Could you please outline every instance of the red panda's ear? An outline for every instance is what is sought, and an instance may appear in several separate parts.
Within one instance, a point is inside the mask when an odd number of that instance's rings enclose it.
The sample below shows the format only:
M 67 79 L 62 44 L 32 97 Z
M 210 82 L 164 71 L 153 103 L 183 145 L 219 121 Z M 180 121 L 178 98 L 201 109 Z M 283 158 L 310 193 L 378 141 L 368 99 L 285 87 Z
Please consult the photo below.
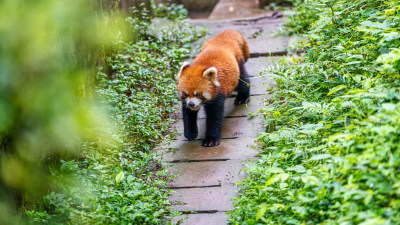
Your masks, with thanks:
M 215 67 L 211 67 L 207 69 L 203 72 L 203 76 L 204 76 L 209 80 L 216 86 L 219 87 L 220 85 L 220 84 L 217 80 L 217 69 Z
M 190 66 L 190 63 L 185 61 L 181 67 L 179 73 L 178 72 L 178 77 L 176 78 L 179 78 L 183 70 L 184 69 L 189 66 Z

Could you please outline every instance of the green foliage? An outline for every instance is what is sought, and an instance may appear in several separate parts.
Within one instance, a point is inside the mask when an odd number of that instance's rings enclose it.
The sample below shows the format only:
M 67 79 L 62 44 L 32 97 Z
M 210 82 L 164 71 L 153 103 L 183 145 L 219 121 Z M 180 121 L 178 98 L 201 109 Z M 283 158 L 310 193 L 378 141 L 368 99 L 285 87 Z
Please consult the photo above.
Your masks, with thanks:
M 133 17 L 126 19 L 131 23 L 133 31 L 140 30 L 137 34 L 137 41 L 133 43 L 123 42 L 118 43 L 118 52 L 107 59 L 112 71 L 108 74 L 103 70 L 98 72 L 96 92 L 98 97 L 110 113 L 111 120 L 115 122 L 115 126 L 110 128 L 112 136 L 111 141 L 101 140 L 94 142 L 84 142 L 81 155 L 84 160 L 63 162 L 59 170 L 55 169 L 53 173 L 61 192 L 53 192 L 46 196 L 44 202 L 35 210 L 27 211 L 28 216 L 34 220 L 43 223 L 58 223 L 63 224 L 67 221 L 74 224 L 161 224 L 166 216 L 170 214 L 168 197 L 169 193 L 166 189 L 165 172 L 159 165 L 154 155 L 150 150 L 163 139 L 168 139 L 165 135 L 172 132 L 170 125 L 173 121 L 168 115 L 176 109 L 172 106 L 176 102 L 174 77 L 178 69 L 178 64 L 190 51 L 190 43 L 201 36 L 183 20 L 172 23 L 154 36 L 148 31 L 154 28 L 152 24 L 155 15 L 171 18 L 170 14 L 161 14 L 157 12 L 164 10 L 155 7 L 151 3 L 152 9 L 133 9 Z M 171 11 L 172 15 L 176 15 L 177 11 Z M 179 12 L 182 7 L 175 7 Z M 76 186 L 77 182 L 84 186 Z
M 62 192 L 52 192 L 45 196 L 39 209 L 27 211 L 27 215 L 31 217 L 34 221 L 42 223 L 61 224 L 68 222 L 74 224 L 141 224 L 160 224 L 164 216 L 169 214 L 167 204 L 168 193 L 165 189 L 165 182 L 162 178 L 163 172 L 155 162 L 152 154 L 140 152 L 128 147 L 120 149 L 123 143 L 108 148 L 106 153 L 100 154 L 97 146 L 87 145 L 85 150 L 91 150 L 82 162 L 71 161 L 63 162 L 59 171 L 53 171 L 53 175 Z
M 58 162 L 60 158 L 69 159 L 76 157 L 79 153 L 80 139 L 95 140 L 100 137 L 105 138 L 108 134 L 98 130 L 94 131 L 95 127 L 107 126 L 108 118 L 102 110 L 92 111 L 98 104 L 90 98 L 94 73 L 98 60 L 112 49 L 110 40 L 115 39 L 115 30 L 124 28 L 113 23 L 118 19 L 111 15 L 100 16 L 91 12 L 86 1 L 56 1 L 40 0 L 33 3 L 19 0 L 6 0 L 0 2 L 0 190 L 0 224 L 13 224 L 19 208 L 36 201 L 50 188 L 52 179 L 48 172 L 48 166 Z
M 2 41 L 0 56 L 1 71 L 0 82 L 0 179 L 0 224 L 44 223 L 49 224 L 161 224 L 166 216 L 170 215 L 165 173 L 150 150 L 163 139 L 169 139 L 171 118 L 167 115 L 174 110 L 173 105 L 176 101 L 174 76 L 183 57 L 187 57 L 191 49 L 190 43 L 202 35 L 186 23 L 187 12 L 180 6 L 171 5 L 166 8 L 156 8 L 152 2 L 149 9 L 133 9 L 133 16 L 127 19 L 131 32 L 125 32 L 125 27 L 117 26 L 109 21 L 123 24 L 120 19 L 88 9 L 88 1 L 37 1 L 33 4 L 13 0 L 0 3 L 1 20 L 0 35 Z M 156 16 L 169 22 L 167 26 L 160 28 L 153 24 Z M 126 36 L 136 36 L 127 42 Z M 96 76 L 97 66 L 101 66 Z M 26 215 L 19 215 L 24 211 Z
M 99 72 L 99 87 L 97 91 L 107 105 L 112 106 L 108 109 L 113 112 L 113 117 L 125 130 L 130 142 L 136 150 L 150 150 L 162 136 L 171 131 L 169 126 L 172 121 L 168 116 L 177 109 L 172 106 L 178 101 L 175 95 L 175 75 L 183 58 L 189 55 L 191 48 L 191 43 L 202 35 L 188 25 L 185 20 L 174 21 L 160 27 L 156 24 L 150 23 L 155 15 L 171 18 L 171 16 L 162 14 L 163 9 L 155 8 L 155 14 L 144 10 L 133 9 L 135 16 L 139 11 L 145 14 L 138 17 L 142 19 L 140 23 L 137 18 L 128 18 L 134 28 L 141 27 L 142 33 L 138 41 L 133 44 L 125 43 L 120 44 L 121 51 L 108 60 L 113 71 L 112 76 Z M 167 10 L 176 9 L 167 12 L 174 16 L 183 9 L 179 7 L 168 6 Z M 144 27 L 142 21 L 148 21 Z
M 288 18 L 283 27 L 281 33 L 284 35 L 302 34 L 310 30 L 312 24 L 318 19 L 322 9 L 319 7 L 323 6 L 326 1 L 314 0 L 290 0 L 294 7 L 284 13 L 288 15 Z
M 308 34 L 304 35 L 309 41 L 306 54 L 301 60 L 293 59 L 291 63 L 284 61 L 268 71 L 277 81 L 279 88 L 274 94 L 269 106 L 260 112 L 267 125 L 267 132 L 257 138 L 264 147 L 257 162 L 248 165 L 249 178 L 241 184 L 241 196 L 236 199 L 235 210 L 230 213 L 231 224 L 398 224 L 400 220 L 399 182 L 400 160 L 400 82 L 399 63 L 400 29 L 400 3 L 396 1 L 382 1 L 360 0 L 351 1 L 337 0 L 322 8 L 319 17 Z

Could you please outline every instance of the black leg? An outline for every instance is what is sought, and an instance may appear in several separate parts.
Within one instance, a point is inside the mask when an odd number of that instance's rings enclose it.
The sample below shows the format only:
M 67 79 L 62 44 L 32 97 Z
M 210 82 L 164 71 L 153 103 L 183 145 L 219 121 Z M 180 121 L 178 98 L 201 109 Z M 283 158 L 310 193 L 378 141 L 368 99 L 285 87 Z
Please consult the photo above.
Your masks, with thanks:
M 219 145 L 221 140 L 221 133 L 223 120 L 224 110 L 224 105 L 225 97 L 221 94 L 220 94 L 211 102 L 205 103 L 204 105 L 206 113 L 206 133 L 205 138 L 202 142 L 202 146 L 207 147 L 211 147 Z
M 197 136 L 198 135 L 197 118 L 198 111 L 193 111 L 186 107 L 184 102 L 182 102 L 182 108 L 184 127 L 184 135 L 187 139 L 191 141 L 195 139 Z
M 234 103 L 238 105 L 247 103 L 250 97 L 250 80 L 248 75 L 245 69 L 244 65 L 244 61 L 243 60 L 240 64 L 239 62 L 240 74 L 240 78 L 238 86 L 236 88 L 236 92 L 237 90 L 238 94 L 234 102 Z

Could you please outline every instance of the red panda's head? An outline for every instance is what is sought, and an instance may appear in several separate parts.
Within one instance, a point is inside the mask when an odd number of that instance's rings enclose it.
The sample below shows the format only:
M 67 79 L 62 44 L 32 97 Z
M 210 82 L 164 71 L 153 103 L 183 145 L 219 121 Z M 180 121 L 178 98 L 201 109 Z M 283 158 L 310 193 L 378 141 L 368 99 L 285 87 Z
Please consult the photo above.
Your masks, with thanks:
M 188 108 L 194 111 L 200 109 L 201 105 L 205 102 L 214 99 L 217 94 L 218 88 L 220 84 L 217 80 L 217 69 L 214 67 L 206 67 L 202 65 L 190 65 L 189 63 L 185 62 L 182 66 L 178 75 L 178 82 L 177 87 L 179 98 Z

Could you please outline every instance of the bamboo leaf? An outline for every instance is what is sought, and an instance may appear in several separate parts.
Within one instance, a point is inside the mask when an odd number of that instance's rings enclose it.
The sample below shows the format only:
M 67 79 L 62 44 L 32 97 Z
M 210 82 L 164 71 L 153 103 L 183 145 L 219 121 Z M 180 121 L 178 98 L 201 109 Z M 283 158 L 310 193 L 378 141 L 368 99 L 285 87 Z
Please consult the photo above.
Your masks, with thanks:
M 121 172 L 117 174 L 115 180 L 116 180 L 116 184 L 119 184 L 124 178 L 124 173 L 122 170 Z
M 347 87 L 346 85 L 339 85 L 331 89 L 327 95 L 328 96 L 329 96 L 337 92 L 338 91 L 339 91 Z
M 256 214 L 256 221 L 257 221 L 262 217 L 264 216 L 266 211 L 267 211 L 267 206 L 268 208 L 267 204 L 264 203 L 258 206 L 259 208 Z
M 319 155 L 315 155 L 310 158 L 309 161 L 321 160 L 330 158 L 332 156 L 329 154 L 317 154 Z

